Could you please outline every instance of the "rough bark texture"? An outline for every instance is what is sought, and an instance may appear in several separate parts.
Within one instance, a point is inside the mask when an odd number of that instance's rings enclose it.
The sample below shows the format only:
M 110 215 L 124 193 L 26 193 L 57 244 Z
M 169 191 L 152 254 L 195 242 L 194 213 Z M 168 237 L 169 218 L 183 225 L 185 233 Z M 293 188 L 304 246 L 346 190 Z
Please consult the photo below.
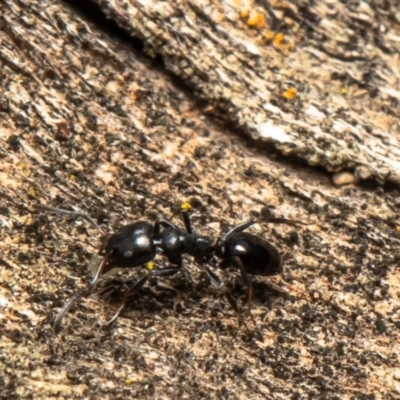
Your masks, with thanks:
M 297 156 L 331 171 L 354 171 L 357 179 L 372 179 L 400 183 L 399 143 L 400 121 L 400 9 L 397 1 L 316 1 L 302 0 L 294 2 L 277 0 L 256 2 L 241 0 L 191 0 L 179 2 L 178 8 L 175 1 L 139 0 L 96 0 L 104 9 L 107 14 L 127 30 L 145 40 L 146 50 L 151 54 L 161 54 L 168 69 L 186 80 L 201 97 L 205 98 L 218 114 L 239 127 L 255 140 L 272 143 L 283 154 Z
M 398 189 L 388 192 L 376 186 L 367 189 L 354 186 L 334 187 L 323 172 L 283 161 L 204 116 L 196 100 L 174 84 L 160 66 L 134 51 L 130 44 L 104 34 L 67 5 L 47 0 L 4 0 L 0 10 L 0 394 L 4 398 L 104 398 L 209 399 L 396 399 L 400 392 L 399 346 L 400 308 Z M 305 0 L 296 7 L 259 2 L 267 20 L 278 11 L 290 18 L 300 25 L 301 42 L 293 33 L 294 50 L 255 44 L 260 31 L 248 29 L 248 20 L 240 20 L 237 2 L 208 5 L 193 1 L 180 4 L 182 12 L 171 10 L 168 2 L 126 3 L 100 3 L 121 27 L 144 38 L 145 49 L 164 56 L 165 65 L 191 86 L 210 106 L 208 111 L 242 127 L 244 132 L 255 135 L 260 124 L 271 119 L 275 126 L 286 124 L 291 129 L 270 139 L 280 152 L 298 155 L 333 170 L 353 167 L 371 177 L 398 182 L 395 92 L 399 77 L 394 61 L 396 14 L 363 4 L 364 12 L 332 1 L 326 10 L 320 1 L 314 10 Z M 80 302 L 65 318 L 65 330 L 55 338 L 50 326 L 61 305 L 93 274 L 86 266 L 103 241 L 97 230 L 80 218 L 46 213 L 37 205 L 78 209 L 91 215 L 109 234 L 133 219 L 169 218 L 183 200 L 192 202 L 195 231 L 214 236 L 249 217 L 269 214 L 313 222 L 309 227 L 256 226 L 250 230 L 265 237 L 280 249 L 285 263 L 284 277 L 255 278 L 254 318 L 257 326 L 238 330 L 236 316 L 220 293 L 187 257 L 184 272 L 173 278 L 150 282 L 129 304 L 123 314 L 111 327 L 105 324 L 130 282 L 136 280 L 141 270 L 124 271 L 100 284 L 98 293 Z M 246 292 L 238 272 L 220 273 L 236 298 L 242 300 Z M 343 42 L 343 49 L 334 46 L 334 34 L 318 42 L 315 35 L 331 23 Z M 281 97 L 288 85 L 298 89 L 293 100 Z M 365 34 L 355 28 L 353 37 L 345 28 L 356 21 L 365 28 Z M 337 94 L 340 87 L 347 87 L 347 96 Z M 312 123 L 307 108 L 318 117 Z M 155 264 L 164 265 L 160 255 Z M 333 71 L 340 73 L 331 81 Z

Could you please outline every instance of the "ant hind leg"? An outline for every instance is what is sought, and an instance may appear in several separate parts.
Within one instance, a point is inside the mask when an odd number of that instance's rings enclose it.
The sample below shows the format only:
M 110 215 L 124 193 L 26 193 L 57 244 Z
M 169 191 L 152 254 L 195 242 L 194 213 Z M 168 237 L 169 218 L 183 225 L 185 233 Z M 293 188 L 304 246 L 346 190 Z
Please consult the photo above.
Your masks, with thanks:
M 211 270 L 207 267 L 206 268 L 206 272 L 209 277 L 213 283 L 215 283 L 218 287 L 218 288 L 222 289 L 224 294 L 228 301 L 231 307 L 232 307 L 236 314 L 239 322 L 239 326 L 240 328 L 243 324 L 245 328 L 249 333 L 249 331 L 247 325 L 244 320 L 242 310 L 238 307 L 237 303 L 227 289 L 225 283 Z
M 235 257 L 235 262 L 237 266 L 238 266 L 243 280 L 247 288 L 247 306 L 249 311 L 250 317 L 252 321 L 254 326 L 256 326 L 256 324 L 253 316 L 251 312 L 251 309 L 253 297 L 253 286 L 250 278 L 246 271 L 242 261 L 241 261 L 240 257 Z

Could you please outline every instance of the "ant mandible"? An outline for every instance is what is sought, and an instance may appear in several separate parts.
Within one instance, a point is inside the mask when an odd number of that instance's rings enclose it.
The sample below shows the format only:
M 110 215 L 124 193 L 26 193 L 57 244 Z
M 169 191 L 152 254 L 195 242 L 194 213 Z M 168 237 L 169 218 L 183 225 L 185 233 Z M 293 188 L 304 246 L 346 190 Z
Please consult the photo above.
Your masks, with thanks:
M 142 288 L 151 276 L 158 277 L 173 276 L 183 268 L 183 255 L 187 254 L 194 257 L 195 262 L 204 269 L 211 280 L 223 291 L 229 303 L 236 313 L 239 319 L 239 324 L 244 323 L 241 311 L 222 280 L 211 270 L 209 266 L 224 270 L 230 266 L 238 269 L 247 288 L 247 304 L 250 311 L 253 294 L 252 284 L 248 275 L 271 276 L 281 273 L 281 260 L 278 250 L 270 243 L 259 236 L 243 231 L 256 223 L 275 223 L 295 225 L 299 224 L 308 225 L 304 222 L 282 218 L 267 218 L 253 219 L 240 223 L 218 238 L 215 244 L 209 236 L 201 236 L 194 233 L 188 211 L 191 207 L 189 203 L 182 203 L 181 210 L 185 230 L 180 229 L 169 221 L 159 217 L 154 224 L 147 221 L 139 221 L 122 227 L 108 238 L 98 253 L 103 257 L 90 283 L 84 288 L 73 295 L 65 304 L 58 314 L 54 322 L 53 329 L 56 335 L 61 331 L 63 317 L 77 300 L 83 296 L 90 294 L 100 277 L 115 268 L 134 268 L 142 266 L 146 266 L 149 271 L 128 289 L 114 315 L 109 322 L 113 322 L 119 315 L 129 297 Z M 172 265 L 159 269 L 153 269 L 152 260 L 156 257 L 157 250 L 161 250 L 163 254 Z M 83 214 L 44 207 L 49 210 L 84 216 Z

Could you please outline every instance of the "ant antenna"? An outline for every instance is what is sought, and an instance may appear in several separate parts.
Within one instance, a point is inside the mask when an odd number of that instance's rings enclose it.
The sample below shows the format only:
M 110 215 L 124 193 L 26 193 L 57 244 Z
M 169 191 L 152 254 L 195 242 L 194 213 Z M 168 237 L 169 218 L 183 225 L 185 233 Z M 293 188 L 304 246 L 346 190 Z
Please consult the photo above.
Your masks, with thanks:
M 53 213 L 57 213 L 71 215 L 75 215 L 82 218 L 91 224 L 103 235 L 105 234 L 105 233 L 90 216 L 82 212 L 78 211 L 73 211 L 51 207 L 39 204 L 35 205 L 40 209 L 42 209 Z

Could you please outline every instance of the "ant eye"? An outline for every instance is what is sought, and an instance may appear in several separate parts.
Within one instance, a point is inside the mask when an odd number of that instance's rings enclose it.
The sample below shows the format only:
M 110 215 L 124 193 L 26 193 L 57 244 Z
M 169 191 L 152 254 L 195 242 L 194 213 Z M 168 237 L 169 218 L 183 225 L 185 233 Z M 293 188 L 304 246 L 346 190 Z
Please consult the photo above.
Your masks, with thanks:
M 128 258 L 132 256 L 133 255 L 132 251 L 125 251 L 123 255 L 124 255 L 124 257 Z

